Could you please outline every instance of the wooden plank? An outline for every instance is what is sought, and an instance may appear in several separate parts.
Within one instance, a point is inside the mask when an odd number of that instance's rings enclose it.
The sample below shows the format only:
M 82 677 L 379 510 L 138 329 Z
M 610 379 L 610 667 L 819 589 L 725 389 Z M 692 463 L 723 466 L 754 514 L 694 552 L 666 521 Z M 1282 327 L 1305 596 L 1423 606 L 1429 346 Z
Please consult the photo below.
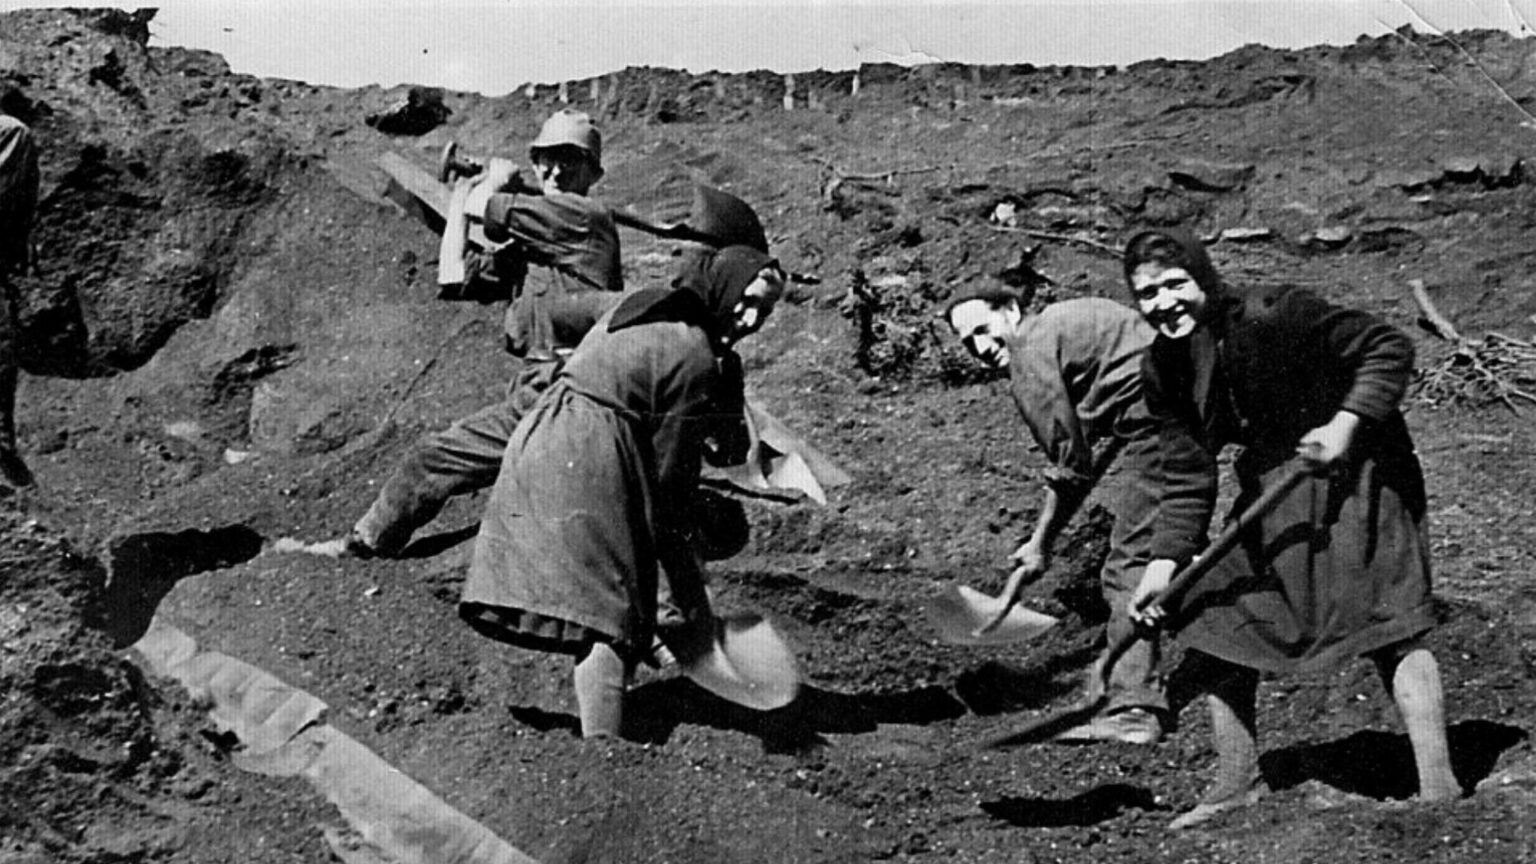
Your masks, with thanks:
M 388 189 L 384 193 L 435 233 L 442 234 L 452 191 L 451 187 L 437 180 L 433 174 L 394 152 L 385 152 L 376 161 L 407 200 L 403 202 Z M 496 245 L 486 238 L 482 226 L 472 223 L 467 231 L 467 243 L 483 250 L 494 249 Z M 415 202 L 421 209 L 413 208 L 409 202 Z

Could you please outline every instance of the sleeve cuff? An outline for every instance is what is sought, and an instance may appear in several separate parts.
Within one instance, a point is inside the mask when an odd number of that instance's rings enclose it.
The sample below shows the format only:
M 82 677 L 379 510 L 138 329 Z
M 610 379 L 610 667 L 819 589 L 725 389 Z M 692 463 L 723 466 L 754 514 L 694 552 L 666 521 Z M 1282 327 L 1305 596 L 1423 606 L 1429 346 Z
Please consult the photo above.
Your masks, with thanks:
M 1397 407 L 1396 401 L 1374 392 L 1360 392 L 1359 388 L 1348 395 L 1341 406 L 1341 410 L 1350 412 L 1369 422 L 1379 422 L 1385 420 Z
M 1080 491 L 1090 486 L 1093 479 L 1087 474 L 1076 469 L 1053 465 L 1046 468 L 1042 473 L 1047 484 L 1058 491 Z

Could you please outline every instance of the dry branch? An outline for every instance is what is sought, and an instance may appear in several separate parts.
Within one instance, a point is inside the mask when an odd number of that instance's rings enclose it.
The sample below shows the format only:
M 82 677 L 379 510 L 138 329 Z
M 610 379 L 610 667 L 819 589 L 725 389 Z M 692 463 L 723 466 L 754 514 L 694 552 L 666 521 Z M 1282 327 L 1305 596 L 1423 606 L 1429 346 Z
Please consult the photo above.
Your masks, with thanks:
M 945 167 L 936 165 L 913 168 L 898 168 L 880 172 L 852 173 L 845 171 L 829 160 L 818 156 L 811 156 L 811 160 L 819 164 L 828 170 L 832 177 L 822 186 L 821 195 L 825 201 L 831 202 L 845 183 L 890 184 L 894 178 L 899 176 L 935 172 Z
M 1536 343 L 1517 339 L 1498 332 L 1487 333 L 1480 342 L 1463 337 L 1450 321 L 1443 316 L 1434 304 L 1421 280 L 1411 280 L 1409 284 L 1426 326 L 1431 332 L 1452 344 L 1452 352 L 1435 366 L 1421 372 L 1417 384 L 1418 398 L 1434 406 L 1455 403 L 1483 405 L 1499 402 L 1518 415 L 1517 398 L 1536 404 L 1536 396 L 1529 388 L 1536 387 Z
M 1408 282 L 1414 298 L 1426 322 L 1434 333 L 1441 338 L 1454 343 L 1459 343 L 1464 340 L 1451 322 L 1443 316 L 1430 298 L 1423 280 L 1415 279 Z
M 916 168 L 897 168 L 884 171 L 861 173 L 851 173 L 843 170 L 834 163 L 822 157 L 812 156 L 812 160 L 826 167 L 838 181 L 873 182 L 882 182 L 889 183 L 894 177 L 903 175 L 927 173 L 940 170 L 943 166 L 934 165 Z
M 1018 233 L 1037 239 L 1056 242 L 1073 243 L 1102 252 L 1117 258 L 1121 256 L 1121 250 L 1113 246 L 1090 239 L 1067 234 L 1000 225 L 990 225 L 991 230 L 1008 233 Z

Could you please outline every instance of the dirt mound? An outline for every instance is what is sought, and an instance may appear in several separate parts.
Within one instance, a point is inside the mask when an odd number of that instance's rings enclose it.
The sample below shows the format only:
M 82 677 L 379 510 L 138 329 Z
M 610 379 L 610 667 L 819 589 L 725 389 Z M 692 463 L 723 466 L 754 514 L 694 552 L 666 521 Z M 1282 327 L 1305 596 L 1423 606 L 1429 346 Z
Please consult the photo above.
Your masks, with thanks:
M 306 785 L 234 770 L 240 747 L 176 687 L 144 678 L 121 652 L 158 613 L 207 646 L 261 667 L 329 704 L 328 721 L 524 851 L 546 861 L 1150 860 L 1529 860 L 1536 852 L 1528 818 L 1536 777 L 1529 736 L 1536 707 L 1536 590 L 1531 589 L 1533 432 L 1500 404 L 1413 401 L 1409 415 L 1429 476 L 1442 623 L 1432 640 L 1446 673 L 1455 764 L 1470 798 L 1440 808 L 1394 803 L 1413 791 L 1392 706 L 1364 666 L 1265 683 L 1260 700 L 1270 800 L 1197 836 L 1169 836 L 1161 826 L 1198 795 L 1211 758 L 1201 710 L 1161 746 L 984 750 L 978 744 L 1072 698 L 1101 638 L 1095 581 L 1107 525 L 1091 507 L 1029 603 L 1063 618 L 1048 636 L 1010 650 L 940 645 L 922 620 L 923 603 L 951 580 L 994 591 L 1034 514 L 1039 468 L 1001 383 L 962 358 L 936 316 L 945 300 L 974 287 L 1010 285 L 1039 302 L 1121 292 L 1114 246 L 1133 225 L 1184 223 L 1199 231 L 1234 282 L 1295 282 L 1380 314 L 1419 337 L 1421 368 L 1455 361 L 1456 347 L 1418 329 L 1410 278 L 1474 341 L 1493 331 L 1528 344 L 1536 309 L 1527 242 L 1536 195 L 1528 176 L 1536 43 L 1490 32 L 1434 37 L 1406 32 L 1292 53 L 1251 46 L 1205 63 L 1153 61 L 1125 68 L 876 66 L 836 73 L 699 75 L 648 68 L 528 87 L 498 98 L 397 88 L 345 91 L 233 74 L 214 54 L 147 47 L 148 13 L 47 10 L 0 15 L 0 75 L 44 144 L 39 270 L 23 283 L 28 369 L 20 396 L 22 444 L 40 487 L 0 505 L 0 859 L 8 861 L 319 861 L 337 811 Z M 446 142 L 517 158 L 544 116 L 567 101 L 599 117 L 610 143 L 600 195 L 667 219 L 680 215 L 693 179 L 723 187 L 754 204 L 794 281 L 786 302 L 743 357 L 755 396 L 854 475 L 827 507 L 733 498 L 711 509 L 722 519 L 714 586 L 722 607 L 769 611 L 800 649 L 810 686 L 793 706 L 763 715 L 735 709 L 667 671 L 645 671 L 628 740 L 597 748 L 576 738 L 565 660 L 517 653 L 475 637 L 452 612 L 482 496 L 456 500 L 401 561 L 334 561 L 272 552 L 277 537 L 323 538 L 347 529 L 412 438 L 498 398 L 508 376 L 495 309 L 435 299 L 435 238 L 383 200 L 374 158 L 388 149 L 428 166 Z M 667 242 L 625 234 L 626 279 L 638 285 L 662 278 L 674 250 Z

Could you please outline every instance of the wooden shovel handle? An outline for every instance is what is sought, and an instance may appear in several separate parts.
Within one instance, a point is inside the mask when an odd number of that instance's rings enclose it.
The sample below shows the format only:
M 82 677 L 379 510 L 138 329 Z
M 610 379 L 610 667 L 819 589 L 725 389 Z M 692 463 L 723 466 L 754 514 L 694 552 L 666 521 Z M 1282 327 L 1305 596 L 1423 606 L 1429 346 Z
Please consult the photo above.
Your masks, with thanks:
M 1311 473 L 1307 463 L 1298 457 L 1292 459 L 1279 479 L 1267 489 L 1215 538 L 1200 556 L 1183 567 L 1171 580 L 1163 592 L 1142 605 L 1161 604 L 1182 597 L 1194 583 L 1205 575 L 1238 544 L 1245 532 L 1267 515 Z M 1125 633 L 1107 648 L 1103 662 L 1099 666 L 1099 682 L 1106 688 L 1110 669 L 1118 658 L 1142 636 L 1133 629 Z
M 1005 748 L 1043 741 L 1088 720 L 1108 702 L 1109 672 L 1125 651 L 1142 636 L 1131 629 L 1111 643 L 1095 667 L 1086 698 L 1069 707 L 1037 719 L 1014 731 L 990 740 L 986 747 Z M 1290 463 L 1285 473 L 1216 538 L 1198 559 L 1185 566 L 1171 581 L 1165 590 L 1154 602 L 1177 598 L 1205 574 L 1238 543 L 1243 532 L 1266 515 L 1310 473 L 1306 464 L 1298 457 Z
M 1111 439 L 1096 456 L 1091 469 L 1092 483 L 1097 484 L 1126 445 L 1126 440 L 1117 436 Z M 1012 592 L 1001 610 L 982 626 L 976 629 L 972 635 L 979 637 L 986 635 L 997 629 L 1007 618 L 1019 601 L 1023 586 Z M 1055 516 L 1055 525 L 1066 526 L 1075 516 L 1077 512 L 1089 495 L 1085 492 L 1071 502 Z M 1008 580 L 1012 582 L 1012 572 Z M 1037 579 L 1045 574 L 1038 574 Z
M 1198 558 L 1190 562 L 1173 577 L 1164 592 L 1155 600 L 1159 603 L 1179 598 L 1199 579 L 1207 573 L 1236 546 L 1245 532 L 1267 515 L 1312 472 L 1304 461 L 1297 458 L 1290 461 L 1281 477 L 1265 491 L 1214 539 Z

